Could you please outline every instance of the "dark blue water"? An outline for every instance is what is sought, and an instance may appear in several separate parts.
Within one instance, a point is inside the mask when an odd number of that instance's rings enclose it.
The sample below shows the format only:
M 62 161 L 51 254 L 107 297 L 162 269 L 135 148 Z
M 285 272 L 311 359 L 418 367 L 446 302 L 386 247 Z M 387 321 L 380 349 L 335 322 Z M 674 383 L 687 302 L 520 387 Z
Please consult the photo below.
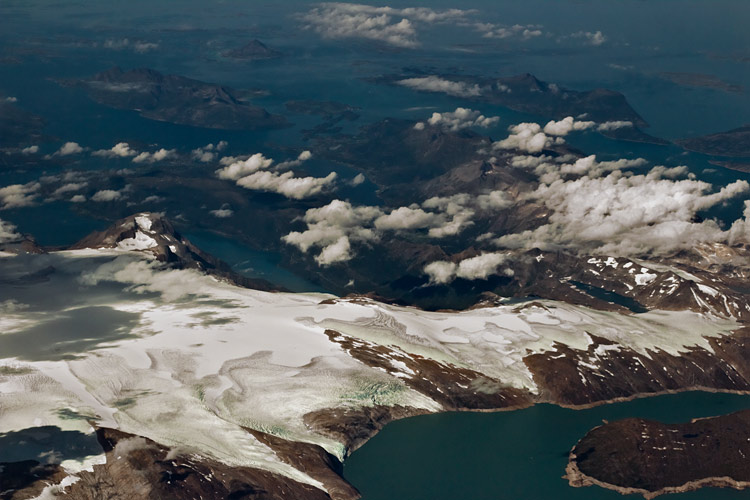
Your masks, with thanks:
M 640 417 L 675 423 L 687 421 L 691 418 L 719 415 L 750 408 L 750 396 L 693 392 L 642 399 L 583 410 L 572 410 L 544 404 L 518 411 L 494 413 L 449 413 L 415 417 L 388 424 L 383 430 L 345 462 L 344 476 L 362 492 L 363 500 L 550 500 L 615 500 L 622 497 L 619 493 L 596 487 L 572 488 L 563 477 L 569 451 L 591 428 L 601 424 L 603 419 L 610 421 L 630 417 Z M 748 492 L 712 488 L 670 496 L 678 500 L 734 500 L 748 497 Z
M 93 149 L 108 148 L 121 140 L 140 145 L 142 149 L 173 148 L 184 151 L 222 140 L 230 142 L 226 154 L 251 154 L 259 151 L 280 161 L 291 155 L 278 150 L 278 146 L 306 147 L 301 131 L 318 123 L 320 118 L 287 113 L 284 103 L 289 100 L 333 100 L 361 107 L 359 121 L 341 123 L 347 131 L 386 117 L 421 119 L 437 112 L 465 105 L 502 118 L 498 124 L 485 132 L 497 140 L 509 125 L 527 120 L 544 122 L 548 117 L 533 116 L 445 95 L 416 93 L 408 89 L 374 84 L 366 78 L 399 72 L 406 66 L 432 71 L 501 76 L 533 71 L 539 78 L 577 89 L 604 87 L 621 91 L 652 126 L 647 132 L 670 139 L 694 134 L 721 131 L 750 122 L 750 93 L 677 85 L 658 76 L 663 71 L 709 74 L 734 85 L 750 83 L 750 64 L 741 60 L 750 46 L 750 35 L 744 24 L 750 16 L 750 3 L 725 0 L 709 3 L 695 0 L 629 1 L 607 4 L 590 0 L 475 1 L 458 4 L 446 0 L 388 1 L 392 7 L 418 6 L 478 9 L 472 20 L 502 24 L 540 24 L 545 35 L 529 40 L 486 40 L 472 28 L 445 24 L 416 26 L 421 46 L 412 50 L 391 50 L 362 40 L 327 40 L 302 27 L 299 15 L 315 5 L 313 1 L 265 2 L 216 1 L 209 10 L 202 1 L 130 2 L 125 5 L 89 1 L 52 7 L 46 0 L 10 0 L 0 5 L 0 44 L 4 54 L 18 58 L 14 64 L 0 64 L 0 94 L 18 97 L 19 105 L 46 118 L 48 140 L 40 145 L 42 153 L 51 153 L 65 141 L 75 141 Z M 220 131 L 186 127 L 144 119 L 131 111 L 119 111 L 95 104 L 81 90 L 60 87 L 53 79 L 85 77 L 116 65 L 126 68 L 147 67 L 244 89 L 263 89 L 268 93 L 254 101 L 272 112 L 287 114 L 296 126 L 278 131 Z M 711 166 L 704 155 L 684 154 L 680 148 L 627 143 L 589 133 L 570 136 L 569 143 L 605 159 L 642 156 L 653 164 L 688 165 L 697 176 L 719 185 L 750 176 Z M 0 216 L 47 244 L 68 244 L 107 223 L 77 209 L 56 204 L 0 212 Z M 70 170 L 102 171 L 130 166 L 129 160 L 109 160 L 83 155 L 40 170 L 29 168 L 0 168 L 0 186 L 37 180 L 41 174 L 57 174 Z M 245 63 L 221 57 L 221 51 L 241 45 L 255 36 L 285 54 L 281 59 Z M 357 189 L 341 188 L 339 195 L 358 203 L 378 204 L 373 185 L 365 184 Z M 104 48 L 105 41 L 126 39 L 157 44 L 156 48 L 139 54 L 136 50 Z M 306 167 L 311 175 L 320 175 L 335 170 L 346 180 L 356 174 L 342 166 L 313 161 Z M 574 32 L 601 30 L 608 40 L 596 48 L 569 36 Z M 730 222 L 741 215 L 742 204 L 740 199 L 710 213 Z M 44 221 L 59 218 L 54 227 Z

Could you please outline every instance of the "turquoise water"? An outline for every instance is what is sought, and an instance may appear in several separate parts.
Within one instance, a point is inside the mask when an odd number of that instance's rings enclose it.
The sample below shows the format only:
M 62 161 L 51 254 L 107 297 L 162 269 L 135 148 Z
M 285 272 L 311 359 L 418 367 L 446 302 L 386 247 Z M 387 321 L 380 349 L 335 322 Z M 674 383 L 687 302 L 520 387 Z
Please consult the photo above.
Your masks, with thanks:
M 206 232 L 187 233 L 185 237 L 202 250 L 219 257 L 232 267 L 234 271 L 246 277 L 263 279 L 294 292 L 326 292 L 328 291 L 302 277 L 287 270 L 279 265 L 280 257 L 277 253 L 254 250 L 230 239 Z
M 630 417 L 640 417 L 675 423 L 695 418 L 724 414 L 750 407 L 750 397 L 727 394 L 691 392 L 641 399 L 583 410 L 572 410 L 546 404 L 512 412 L 484 413 L 463 412 L 421 416 L 393 422 L 347 460 L 344 470 L 345 477 L 361 491 L 364 500 L 612 500 L 623 498 L 619 493 L 596 487 L 572 488 L 563 477 L 569 451 L 588 430 L 602 423 L 603 418 L 610 421 Z M 711 488 L 667 497 L 677 500 L 731 500 L 750 497 L 750 493 L 724 489 Z

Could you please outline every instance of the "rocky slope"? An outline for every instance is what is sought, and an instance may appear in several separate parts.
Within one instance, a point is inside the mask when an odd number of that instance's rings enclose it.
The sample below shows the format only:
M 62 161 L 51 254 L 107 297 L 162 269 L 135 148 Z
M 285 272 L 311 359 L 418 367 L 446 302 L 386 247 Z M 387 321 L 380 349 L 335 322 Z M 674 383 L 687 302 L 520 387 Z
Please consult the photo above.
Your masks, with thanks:
M 283 117 L 271 114 L 262 108 L 250 104 L 244 100 L 240 92 L 227 87 L 203 82 L 176 75 L 165 75 L 154 70 L 142 68 L 125 71 L 118 67 L 99 73 L 88 79 L 60 82 L 64 85 L 82 87 L 92 99 L 102 104 L 119 109 L 135 110 L 146 118 L 197 127 L 234 130 L 247 130 L 282 127 L 288 124 Z
M 642 419 L 628 419 L 605 424 L 592 430 L 576 444 L 570 454 L 567 477 L 571 485 L 576 487 L 597 485 L 626 494 L 638 493 L 649 499 L 663 494 L 694 490 L 704 487 L 727 487 L 742 489 L 750 486 L 750 472 L 746 464 L 746 457 L 750 455 L 750 411 L 742 411 L 729 415 L 692 421 L 679 424 L 668 424 Z
M 548 299 L 509 301 L 489 294 L 471 310 L 431 312 L 384 303 L 364 296 L 339 298 L 328 295 L 269 293 L 235 285 L 253 286 L 234 275 L 226 265 L 198 250 L 158 214 L 141 213 L 122 219 L 107 230 L 91 235 L 65 251 L 0 258 L 4 276 L 27 273 L 0 291 L 5 310 L 0 349 L 12 357 L 0 360 L 0 405 L 7 409 L 0 432 L 26 427 L 33 419 L 86 433 L 91 421 L 96 426 L 103 453 L 81 465 L 27 462 L 4 465 L 21 483 L 0 472 L 11 498 L 25 498 L 49 483 L 60 483 L 72 498 L 357 498 L 356 490 L 340 477 L 342 460 L 393 419 L 447 410 L 509 410 L 543 401 L 577 408 L 647 394 L 693 389 L 750 392 L 750 351 L 742 281 L 746 275 L 743 266 L 726 267 L 744 256 L 705 250 L 703 260 L 678 257 L 669 262 L 650 263 L 621 258 L 577 257 L 538 251 L 527 253 L 528 269 L 518 266 L 515 286 L 527 294 L 546 286 Z M 62 349 L 78 338 L 73 332 L 56 338 L 37 336 L 81 310 L 91 315 L 126 319 L 112 324 L 119 334 L 98 338 L 92 324 L 83 328 L 87 340 L 78 351 L 64 357 Z M 30 348 L 29 341 L 45 345 L 41 351 Z M 591 294 L 594 287 L 612 295 Z
M 180 235 L 163 215 L 156 213 L 140 213 L 117 221 L 106 230 L 93 233 L 69 247 L 70 250 L 91 249 L 111 249 L 144 252 L 154 256 L 157 261 L 168 264 L 170 268 L 183 269 L 196 269 L 229 281 L 240 286 L 261 290 L 284 290 L 265 280 L 248 278 L 233 272 L 229 265 L 209 254 L 204 252 Z

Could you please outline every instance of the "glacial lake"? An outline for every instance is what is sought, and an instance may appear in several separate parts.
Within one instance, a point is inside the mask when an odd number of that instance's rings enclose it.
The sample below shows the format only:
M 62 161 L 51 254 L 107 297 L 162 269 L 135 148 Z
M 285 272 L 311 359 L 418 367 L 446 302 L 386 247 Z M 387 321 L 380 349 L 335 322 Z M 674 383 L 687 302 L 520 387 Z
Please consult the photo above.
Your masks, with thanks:
M 571 488 L 563 477 L 570 449 L 592 428 L 601 424 L 603 419 L 611 421 L 631 417 L 639 417 L 674 423 L 696 418 L 725 414 L 750 407 L 750 396 L 695 392 L 687 392 L 640 399 L 583 410 L 573 410 L 547 404 L 540 404 L 523 410 L 491 413 L 455 412 L 414 417 L 391 423 L 346 461 L 343 476 L 362 492 L 363 500 L 601 500 L 643 497 L 636 495 L 625 497 L 616 492 L 597 487 Z M 665 496 L 660 498 L 680 500 L 732 500 L 750 497 L 750 492 L 727 489 L 709 488 L 691 492 Z

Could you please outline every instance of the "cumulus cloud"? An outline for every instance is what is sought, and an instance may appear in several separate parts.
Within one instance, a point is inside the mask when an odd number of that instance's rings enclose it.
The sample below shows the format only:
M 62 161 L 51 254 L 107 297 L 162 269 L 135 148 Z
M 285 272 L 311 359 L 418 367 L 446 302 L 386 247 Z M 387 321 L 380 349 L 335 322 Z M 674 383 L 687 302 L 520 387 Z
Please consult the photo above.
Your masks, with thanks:
M 543 129 L 545 134 L 556 136 L 565 136 L 574 131 L 586 130 L 593 127 L 597 124 L 592 121 L 585 121 L 575 120 L 571 115 L 559 121 L 555 121 L 553 120 L 547 123 Z
M 218 218 L 227 218 L 231 217 L 234 213 L 229 204 L 224 203 L 219 209 L 211 210 L 210 214 Z
M 360 173 L 350 180 L 350 185 L 355 187 L 360 185 L 365 182 L 366 178 L 364 174 Z
M 351 259 L 351 241 L 362 243 L 374 241 L 378 237 L 371 227 L 365 227 L 371 224 L 374 219 L 382 214 L 379 208 L 366 206 L 358 207 L 353 206 L 348 201 L 335 200 L 325 206 L 307 210 L 303 219 L 307 224 L 307 229 L 303 232 L 292 232 L 281 238 L 284 242 L 296 246 L 303 252 L 308 252 L 311 248 L 316 247 L 322 249 L 316 259 L 320 266 Z
M 33 204 L 41 185 L 39 182 L 31 182 L 26 184 L 15 184 L 0 188 L 0 203 L 2 203 L 1 209 L 8 209 L 29 206 Z
M 540 125 L 536 123 L 520 123 L 509 128 L 510 134 L 506 139 L 493 143 L 493 148 L 498 149 L 523 151 L 529 153 L 539 153 L 555 144 L 563 144 L 564 140 L 559 137 L 553 137 L 544 133 Z
M 13 96 L 9 96 L 5 98 L 5 101 L 7 102 L 14 103 L 15 103 L 19 100 L 15 97 Z
M 298 166 L 312 158 L 312 154 L 310 151 L 306 150 L 301 152 L 295 160 L 291 160 L 283 162 L 278 164 L 276 168 L 279 169 L 291 168 L 297 166 Z
M 431 283 L 438 284 L 447 284 L 458 278 L 469 280 L 486 279 L 490 276 L 497 274 L 499 268 L 508 261 L 507 255 L 502 253 L 495 252 L 491 253 L 484 253 L 474 257 L 462 260 L 458 264 L 448 261 L 436 261 L 425 266 L 424 271 L 429 277 Z M 502 273 L 511 277 L 514 272 L 510 269 L 505 269 Z
M 314 31 L 323 37 L 332 39 L 353 38 L 360 38 L 378 41 L 402 48 L 413 48 L 418 46 L 416 23 L 428 23 L 453 22 L 464 18 L 470 11 L 452 9 L 439 11 L 428 8 L 391 8 L 349 3 L 323 3 L 301 16 L 306 28 Z
M 8 222 L 4 221 L 0 219 L 0 244 L 8 243 L 20 240 L 23 236 L 16 232 L 16 226 Z
M 119 191 L 109 189 L 105 189 L 96 192 L 91 198 L 92 201 L 99 202 L 105 202 L 114 201 L 118 200 L 122 198 L 122 193 Z
M 39 152 L 39 146 L 37 145 L 33 145 L 22 149 L 21 152 L 23 154 L 27 154 L 25 155 L 31 154 L 35 154 Z
M 75 195 L 72 197 L 71 197 L 69 201 L 73 203 L 81 203 L 86 201 L 86 197 L 83 195 L 78 194 L 80 195 Z
M 423 77 L 418 77 L 403 79 L 396 82 L 397 84 L 411 88 L 415 90 L 442 93 L 458 97 L 476 97 L 481 95 L 482 91 L 480 87 L 476 84 L 470 84 L 466 82 L 450 80 L 434 75 Z
M 489 211 L 505 209 L 513 203 L 509 196 L 498 190 L 477 196 L 461 194 L 446 197 L 434 197 L 424 201 L 421 205 L 417 204 L 388 210 L 372 206 L 353 206 L 349 201 L 335 200 L 325 206 L 308 210 L 303 219 L 307 226 L 306 231 L 290 233 L 282 238 L 286 243 L 297 247 L 305 253 L 317 247 L 321 251 L 316 258 L 319 264 L 324 265 L 351 259 L 354 255 L 353 244 L 368 244 L 378 241 L 389 232 L 401 232 L 420 231 L 432 238 L 444 238 L 456 235 L 473 224 L 472 218 L 477 211 Z
M 145 293 L 150 292 L 159 293 L 163 300 L 170 302 L 177 300 L 187 295 L 194 294 L 202 287 L 203 277 L 201 273 L 193 270 L 159 270 L 160 265 L 158 261 L 135 260 L 131 257 L 121 256 L 100 266 L 93 270 L 82 273 L 77 280 L 83 286 L 94 286 L 103 281 L 112 281 L 130 285 L 129 289 L 136 293 Z
M 216 144 L 210 143 L 203 147 L 192 150 L 191 155 L 195 160 L 205 163 L 209 163 L 213 161 L 218 157 L 218 153 L 224 150 L 228 145 L 228 141 L 220 141 Z
M 408 207 L 401 207 L 379 217 L 375 220 L 374 224 L 377 229 L 386 230 L 400 230 L 417 229 L 436 226 L 440 224 L 443 220 L 441 214 L 434 212 L 427 212 L 417 206 L 412 206 Z
M 607 41 L 607 37 L 600 31 L 590 32 L 592 31 L 579 31 L 571 35 L 572 38 L 583 39 L 586 44 L 594 46 L 599 46 L 603 44 Z
M 47 155 L 46 158 L 50 158 L 56 156 L 68 156 L 82 153 L 85 149 L 76 142 L 67 142 L 51 155 Z
M 96 156 L 111 158 L 119 157 L 123 158 L 128 157 L 135 156 L 139 153 L 130 147 L 128 143 L 124 142 L 118 143 L 110 149 L 93 151 L 95 152 L 91 153 Z
M 608 131 L 615 130 L 623 128 L 633 127 L 633 123 L 630 121 L 609 121 L 601 123 L 597 126 L 597 131 Z
M 490 23 L 477 23 L 474 28 L 483 33 L 484 38 L 506 39 L 513 38 L 518 38 L 526 40 L 540 36 L 543 34 L 541 25 L 521 25 L 517 24 L 512 26 L 501 26 Z
M 67 183 L 59 187 L 52 193 L 52 197 L 58 197 L 64 194 L 79 191 L 87 186 L 87 182 L 76 182 L 72 183 Z
M 332 185 L 337 177 L 337 172 L 332 172 L 323 178 L 309 177 L 294 177 L 294 172 L 290 171 L 281 174 L 276 172 L 266 171 L 259 171 L 237 180 L 237 185 L 248 189 L 273 192 L 280 194 L 293 199 L 302 199 L 316 195 L 320 193 L 326 188 Z
M 442 113 L 436 112 L 426 121 L 430 126 L 437 126 L 452 131 L 456 131 L 467 128 L 474 127 L 478 127 L 487 128 L 494 125 L 499 121 L 499 117 L 486 117 L 478 111 L 460 107 L 457 107 L 455 111 Z M 424 123 L 420 122 L 414 126 L 417 129 L 424 129 Z
M 666 254 L 707 242 L 727 241 L 731 235 L 740 234 L 740 230 L 724 231 L 715 220 L 698 221 L 697 214 L 747 192 L 750 188 L 746 181 L 733 182 L 715 193 L 712 185 L 693 179 L 673 180 L 687 172 L 682 168 L 656 167 L 646 174 L 637 175 L 617 169 L 623 162 L 599 163 L 589 156 L 577 167 L 572 163 L 573 174 L 588 174 L 569 180 L 557 175 L 542 183 L 526 198 L 545 205 L 551 212 L 547 223 L 535 229 L 499 237 L 495 240 L 500 247 L 513 248 L 571 249 L 591 253 L 629 256 Z M 589 170 L 598 172 L 592 176 Z
M 176 155 L 176 150 L 173 149 L 169 150 L 162 148 L 152 153 L 147 152 L 143 152 L 134 157 L 132 161 L 135 163 L 153 163 L 167 159 L 174 158 Z
M 273 163 L 273 159 L 267 158 L 262 153 L 257 153 L 243 160 L 238 160 L 232 157 L 228 157 L 233 161 L 223 168 L 216 170 L 217 176 L 221 179 L 233 180 L 236 181 L 245 176 L 257 172 L 258 170 L 270 167 Z
M 323 178 L 313 177 L 295 177 L 293 170 L 281 173 L 277 170 L 299 165 L 311 158 L 312 154 L 308 151 L 304 151 L 294 160 L 280 163 L 275 170 L 269 170 L 273 163 L 273 159 L 267 158 L 259 152 L 245 159 L 231 158 L 231 162 L 216 171 L 217 176 L 222 179 L 233 180 L 237 185 L 247 189 L 274 192 L 293 199 L 302 199 L 320 194 L 324 190 L 332 186 L 337 178 L 337 172 L 332 172 Z
M 108 39 L 101 45 L 105 48 L 116 50 L 121 50 L 130 49 L 140 53 L 145 53 L 159 48 L 159 43 L 142 41 L 143 40 L 131 40 L 127 38 L 121 39 Z
M 620 159 L 613 161 L 598 161 L 595 155 L 578 158 L 566 155 L 553 158 L 549 156 L 544 155 L 540 156 L 515 156 L 510 160 L 513 167 L 533 170 L 542 184 L 550 184 L 564 177 L 579 176 L 587 176 L 591 178 L 596 178 L 611 172 L 642 167 L 647 164 L 646 160 L 641 158 L 631 159 Z M 678 167 L 668 170 L 673 176 L 687 171 L 684 167 Z M 663 167 L 655 167 L 649 175 L 653 177 L 658 172 L 662 172 Z

